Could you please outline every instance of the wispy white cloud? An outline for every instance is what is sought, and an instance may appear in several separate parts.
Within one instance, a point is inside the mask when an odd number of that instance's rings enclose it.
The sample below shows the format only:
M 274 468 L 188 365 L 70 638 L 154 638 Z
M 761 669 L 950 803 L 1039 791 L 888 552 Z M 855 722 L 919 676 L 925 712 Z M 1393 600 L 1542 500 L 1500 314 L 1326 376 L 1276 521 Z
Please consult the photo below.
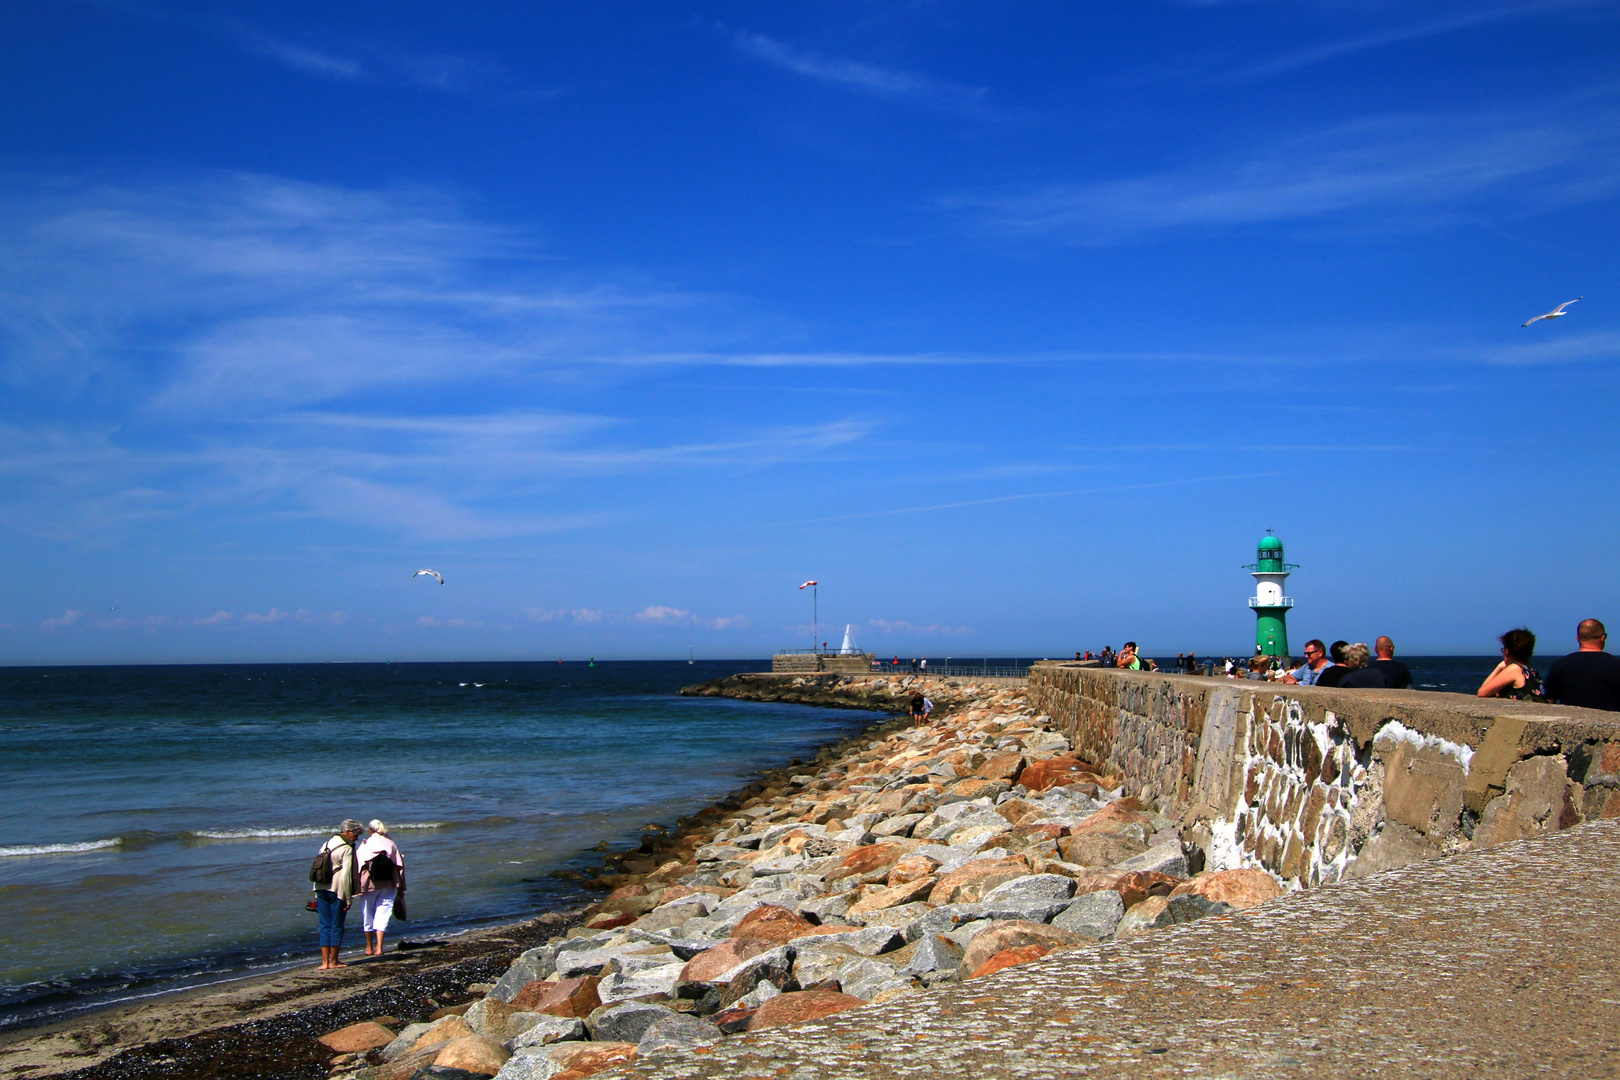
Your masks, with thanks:
M 0 241 L 11 256 L 0 265 L 0 378 L 31 405 L 28 420 L 0 426 L 0 519 L 30 533 L 61 538 L 134 526 L 204 508 L 251 507 L 262 516 L 312 516 L 406 536 L 479 539 L 594 527 L 619 517 L 623 510 L 558 510 L 539 497 L 572 478 L 677 469 L 757 469 L 859 443 L 871 424 L 842 418 L 809 425 L 659 425 L 655 430 L 620 417 L 534 408 L 445 415 L 435 404 L 459 390 L 559 377 L 584 368 L 623 378 L 639 354 L 667 367 L 685 339 L 701 333 L 703 299 L 605 282 L 558 285 L 550 262 L 522 235 L 467 219 L 450 201 L 425 191 L 367 192 L 253 176 L 218 176 L 189 183 L 82 185 L 0 178 Z
M 40 629 L 45 632 L 53 632 L 69 628 L 77 624 L 83 617 L 84 613 L 78 610 L 68 609 L 59 617 L 46 619 L 41 622 Z
M 301 608 L 294 611 L 287 611 L 272 607 L 269 611 L 262 613 L 247 613 L 242 616 L 241 621 L 244 625 L 260 625 L 275 624 L 290 621 L 307 625 L 343 626 L 351 620 L 351 616 L 341 611 L 323 613 L 313 612 Z
M 1523 213 L 1604 197 L 1620 185 L 1620 165 L 1614 148 L 1615 118 L 1605 112 L 1580 122 L 1549 112 L 1466 116 L 1399 116 L 1357 121 L 1156 175 L 959 195 L 939 200 L 941 208 L 958 215 L 980 235 L 1011 241 L 1099 247 L 1175 230 L 1232 228 L 1277 223 L 1327 222 L 1332 230 L 1353 233 L 1432 226 L 1450 220 L 1473 200 L 1488 194 L 1515 199 L 1514 212 Z
M 879 633 L 886 636 L 902 635 L 941 636 L 957 636 L 971 634 L 971 627 L 948 627 L 935 623 L 924 625 L 917 624 L 904 620 L 889 620 L 874 618 L 868 620 L 867 624 Z
M 83 611 L 69 609 L 60 617 L 43 620 L 38 628 L 44 633 L 53 633 L 74 627 L 113 631 L 132 630 L 155 631 L 168 628 L 221 626 L 230 623 L 235 617 L 230 611 L 219 610 L 210 615 L 197 617 L 151 614 L 137 617 L 107 614 L 97 617 L 87 617 Z M 269 614 L 262 616 L 251 616 L 243 621 L 276 622 L 291 618 L 306 622 L 328 622 L 338 626 L 347 620 L 347 616 L 334 623 L 331 617 L 311 617 L 308 612 L 286 613 L 273 608 Z
M 743 615 L 725 617 L 707 618 L 694 614 L 688 610 L 661 606 L 649 606 L 632 616 L 635 621 L 644 624 L 668 627 L 693 626 L 714 630 L 746 629 L 752 625 L 751 619 Z
M 634 615 L 635 620 L 639 622 L 666 625 L 683 625 L 692 621 L 693 617 L 689 611 L 663 606 L 649 606 Z
M 521 613 L 533 621 L 543 623 L 570 621 L 577 625 L 601 623 L 606 615 L 602 610 L 581 608 L 575 609 L 558 608 L 554 609 L 540 608 L 524 608 Z
M 292 43 L 271 36 L 246 25 L 232 23 L 230 28 L 234 36 L 249 50 L 263 57 L 304 72 L 345 81 L 356 81 L 366 77 L 366 71 L 358 61 L 333 55 L 307 46 Z
M 732 44 L 745 54 L 783 70 L 847 90 L 886 100 L 911 103 L 978 119 L 1002 118 L 1004 112 L 991 107 L 987 89 L 967 87 L 916 74 L 796 49 L 763 34 L 739 32 L 733 35 Z
M 447 619 L 424 615 L 417 618 L 414 625 L 421 628 L 471 629 L 480 628 L 483 624 L 481 620 L 470 620 L 460 617 L 454 617 Z
M 531 98 L 555 97 L 556 91 L 523 90 L 510 72 L 488 57 L 438 51 L 420 52 L 391 39 L 376 37 L 334 45 L 313 45 L 268 32 L 257 24 L 239 19 L 177 14 L 131 4 L 110 4 L 100 0 L 91 0 L 95 5 L 131 17 L 188 28 L 222 38 L 259 57 L 311 76 L 348 83 L 406 84 L 441 92 L 463 94 L 487 89 L 506 97 L 515 93 Z
M 1349 37 L 1285 54 L 1251 66 L 1232 76 L 1238 80 L 1257 79 L 1297 70 L 1356 53 L 1455 33 L 1482 26 L 1529 18 L 1553 16 L 1564 12 L 1597 6 L 1594 0 L 1538 0 L 1534 3 L 1481 4 L 1451 15 Z
M 1549 340 L 1528 342 L 1487 348 L 1473 354 L 1457 351 L 1451 353 L 1460 357 L 1476 356 L 1494 365 L 1523 366 L 1620 360 L 1620 331 L 1597 331 Z

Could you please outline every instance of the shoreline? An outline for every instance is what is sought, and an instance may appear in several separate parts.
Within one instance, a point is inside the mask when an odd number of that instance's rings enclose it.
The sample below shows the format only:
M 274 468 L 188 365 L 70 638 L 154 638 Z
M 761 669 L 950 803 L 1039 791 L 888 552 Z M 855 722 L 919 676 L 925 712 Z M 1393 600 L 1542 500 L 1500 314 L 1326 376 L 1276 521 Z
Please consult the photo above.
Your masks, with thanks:
M 336 974 L 317 970 L 316 960 L 274 972 L 247 975 L 203 986 L 160 991 L 146 999 L 102 1005 L 71 1017 L 0 1031 L 0 1075 L 101 1080 L 148 1075 L 154 1061 L 188 1062 L 187 1076 L 251 1076 L 220 1057 L 218 1043 L 229 1038 L 228 1056 L 265 1063 L 267 1046 L 286 1043 L 293 1050 L 303 1029 L 352 1015 L 358 1020 L 396 1014 L 390 1010 L 453 1007 L 477 998 L 466 987 L 501 971 L 512 957 L 579 922 L 585 909 L 577 907 L 499 926 L 471 930 L 437 944 L 389 953 L 383 962 L 359 957 Z M 317 1053 L 284 1054 L 293 1071 L 257 1075 L 325 1077 L 327 1053 L 316 1044 Z
M 91 1005 L 62 1018 L 39 1017 L 0 1030 L 0 1076 L 57 1077 L 67 1080 L 119 1080 L 151 1076 L 185 1062 L 187 1077 L 327 1077 L 330 1054 L 314 1037 L 350 1023 L 381 1018 L 402 1021 L 476 1003 L 484 993 L 468 987 L 496 980 L 521 953 L 581 924 L 601 909 L 598 902 L 539 914 L 513 922 L 475 928 L 402 952 L 391 950 L 383 963 L 359 956 L 335 977 L 315 969 L 315 958 L 273 971 L 229 975 L 203 985 L 154 990 L 137 998 Z M 602 865 L 580 884 L 601 895 L 638 876 L 637 863 L 673 849 L 681 838 L 703 828 L 702 817 L 747 800 L 777 777 L 802 767 L 795 760 L 759 770 L 755 778 L 663 830 L 645 836 L 641 848 L 581 852 L 574 862 L 601 853 Z M 883 713 L 900 704 L 758 697 L 753 699 Z M 814 748 L 818 756 L 880 734 L 897 719 L 891 717 Z

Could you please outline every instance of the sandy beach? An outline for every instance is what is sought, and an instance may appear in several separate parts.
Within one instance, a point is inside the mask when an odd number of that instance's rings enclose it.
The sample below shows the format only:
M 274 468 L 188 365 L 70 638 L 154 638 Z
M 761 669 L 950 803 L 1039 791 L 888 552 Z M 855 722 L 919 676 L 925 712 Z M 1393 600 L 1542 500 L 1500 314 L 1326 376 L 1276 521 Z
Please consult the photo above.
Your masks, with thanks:
M 154 997 L 96 1011 L 53 1024 L 0 1033 L 0 1077 L 70 1077 L 88 1080 L 166 1076 L 229 1078 L 265 1077 L 324 1078 L 331 1055 L 314 1037 L 349 1023 L 380 1018 L 415 1018 L 477 999 L 467 987 L 496 978 L 522 950 L 541 944 L 578 920 L 580 912 L 547 914 L 525 922 L 466 933 L 435 946 L 389 952 L 383 960 L 351 959 L 340 972 L 318 972 L 312 943 L 310 963 L 297 968 Z

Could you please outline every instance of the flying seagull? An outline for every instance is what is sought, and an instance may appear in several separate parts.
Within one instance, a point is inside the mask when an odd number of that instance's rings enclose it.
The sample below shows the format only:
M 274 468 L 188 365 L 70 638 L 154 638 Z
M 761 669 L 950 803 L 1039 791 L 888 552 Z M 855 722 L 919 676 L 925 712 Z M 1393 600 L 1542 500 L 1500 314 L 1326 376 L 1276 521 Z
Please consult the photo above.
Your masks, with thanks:
M 1527 327 L 1537 321 L 1545 319 L 1549 320 L 1558 318 L 1567 314 L 1565 310 L 1568 306 L 1584 298 L 1585 297 L 1577 297 L 1576 299 L 1561 304 L 1552 311 L 1542 315 L 1538 315 L 1521 325 Z
M 440 585 L 444 584 L 443 576 L 435 570 L 429 569 L 421 569 L 412 575 L 413 578 L 423 576 L 430 576 L 436 579 Z

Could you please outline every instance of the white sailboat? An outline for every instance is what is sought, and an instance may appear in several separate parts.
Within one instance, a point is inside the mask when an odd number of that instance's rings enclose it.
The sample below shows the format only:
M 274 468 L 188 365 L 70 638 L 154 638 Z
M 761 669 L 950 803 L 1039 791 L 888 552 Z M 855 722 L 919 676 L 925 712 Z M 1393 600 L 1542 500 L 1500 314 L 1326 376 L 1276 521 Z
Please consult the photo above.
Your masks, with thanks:
M 846 624 L 846 629 L 843 641 L 838 652 L 839 655 L 858 655 L 858 650 L 854 641 L 852 633 L 852 624 Z

